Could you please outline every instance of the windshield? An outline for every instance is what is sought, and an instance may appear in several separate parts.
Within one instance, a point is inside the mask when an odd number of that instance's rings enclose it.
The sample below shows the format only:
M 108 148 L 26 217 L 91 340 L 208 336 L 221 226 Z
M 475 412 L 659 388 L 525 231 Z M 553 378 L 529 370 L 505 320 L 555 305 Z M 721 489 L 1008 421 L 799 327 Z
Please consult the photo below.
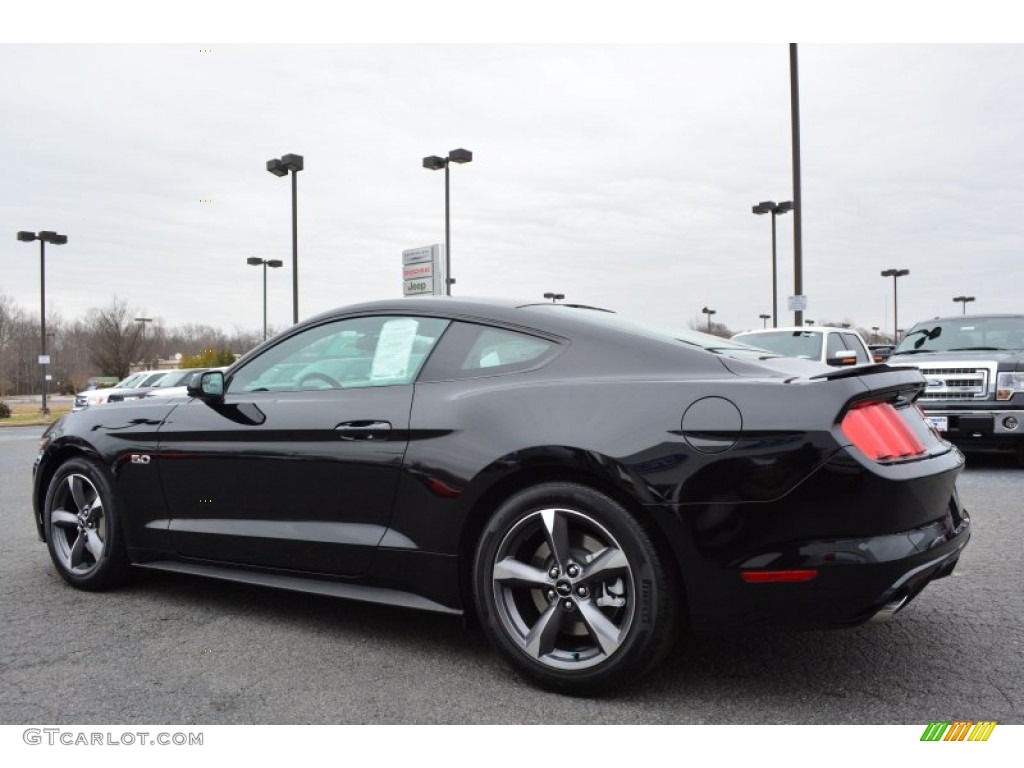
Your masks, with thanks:
M 614 312 L 587 307 L 577 307 L 567 304 L 536 304 L 536 308 L 552 311 L 573 311 L 576 318 L 621 331 L 661 341 L 684 344 L 700 348 L 713 353 L 748 357 L 763 358 L 768 350 L 746 343 L 688 329 L 665 328 L 625 319 Z
M 809 331 L 794 330 L 790 331 L 774 331 L 766 333 L 760 333 L 738 336 L 748 344 L 753 344 L 781 355 L 790 357 L 819 360 L 821 355 L 823 333 Z
M 967 351 L 974 350 L 1024 350 L 1024 316 L 1008 316 L 1004 317 L 970 317 L 936 320 L 919 324 L 912 328 L 901 341 L 893 354 L 909 354 L 925 352 Z
M 142 371 L 131 375 L 114 385 L 114 388 L 130 388 L 143 379 L 145 375 Z
M 203 371 L 208 370 L 204 368 L 197 368 L 193 369 L 185 369 L 172 371 L 156 382 L 152 388 L 166 388 L 182 386 L 186 385 L 193 374 Z

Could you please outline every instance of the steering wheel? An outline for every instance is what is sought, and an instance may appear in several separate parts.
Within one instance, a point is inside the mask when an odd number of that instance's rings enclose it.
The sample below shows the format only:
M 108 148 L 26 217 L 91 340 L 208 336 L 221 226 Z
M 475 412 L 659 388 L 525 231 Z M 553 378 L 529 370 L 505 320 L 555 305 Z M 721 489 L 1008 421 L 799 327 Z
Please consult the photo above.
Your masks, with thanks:
M 322 382 L 326 384 L 331 388 L 343 388 L 342 384 L 332 377 L 324 373 L 318 372 L 311 372 L 303 376 L 299 382 L 299 388 L 305 388 L 309 384 L 313 382 Z

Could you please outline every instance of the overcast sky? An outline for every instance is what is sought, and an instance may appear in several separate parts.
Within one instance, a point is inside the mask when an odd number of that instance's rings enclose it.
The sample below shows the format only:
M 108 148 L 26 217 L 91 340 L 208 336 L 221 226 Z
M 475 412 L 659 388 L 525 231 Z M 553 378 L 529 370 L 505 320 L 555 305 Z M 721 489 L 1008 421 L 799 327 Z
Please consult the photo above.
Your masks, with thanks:
M 39 302 L 38 245 L 16 242 L 17 230 L 56 230 L 70 241 L 47 249 L 47 304 L 68 319 L 118 298 L 170 326 L 190 322 L 253 330 L 262 323 L 262 271 L 246 265 L 246 257 L 280 258 L 287 266 L 269 273 L 269 320 L 280 330 L 292 321 L 290 183 L 265 171 L 266 160 L 289 152 L 304 155 L 306 168 L 298 177 L 300 317 L 356 301 L 401 296 L 401 250 L 444 241 L 444 178 L 421 167 L 422 157 L 464 147 L 474 152 L 474 162 L 451 169 L 451 236 L 455 295 L 539 298 L 546 290 L 667 325 L 688 326 L 706 305 L 733 331 L 761 326 L 758 314 L 771 312 L 771 218 L 750 213 L 753 203 L 792 199 L 789 60 L 787 44 L 224 44 L 204 41 L 173 45 L 0 44 L 0 138 L 5 166 L 0 178 L 0 291 L 35 315 Z M 889 267 L 911 270 L 899 283 L 899 325 L 961 310 L 953 295 L 976 295 L 975 312 L 1021 312 L 1024 193 L 1024 45 L 799 45 L 806 317 L 893 328 L 892 280 L 878 274 Z M 780 319 L 789 324 L 786 297 L 793 293 L 793 215 L 778 217 Z

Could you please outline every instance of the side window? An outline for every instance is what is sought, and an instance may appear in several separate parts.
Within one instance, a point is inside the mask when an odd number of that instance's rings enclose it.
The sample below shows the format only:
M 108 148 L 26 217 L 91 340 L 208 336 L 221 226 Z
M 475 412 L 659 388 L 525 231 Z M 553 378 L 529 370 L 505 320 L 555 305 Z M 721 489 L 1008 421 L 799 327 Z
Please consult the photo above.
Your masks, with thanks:
M 846 349 L 844 345 L 845 343 L 840 334 L 836 333 L 828 333 L 826 352 L 826 359 L 830 359 L 836 357 L 837 353 Z
M 531 369 L 545 362 L 556 354 L 559 348 L 555 342 L 523 333 L 468 323 L 453 323 L 420 376 L 421 381 L 449 380 L 516 372 Z
M 844 344 L 844 349 L 855 351 L 856 355 L 857 363 L 865 363 L 872 362 L 872 358 L 865 349 L 865 346 L 855 334 L 843 334 Z
M 309 328 L 279 343 L 236 371 L 228 385 L 228 393 L 272 391 L 282 392 L 407 384 L 415 379 L 428 355 L 448 324 L 444 319 L 400 316 L 375 316 L 344 319 Z

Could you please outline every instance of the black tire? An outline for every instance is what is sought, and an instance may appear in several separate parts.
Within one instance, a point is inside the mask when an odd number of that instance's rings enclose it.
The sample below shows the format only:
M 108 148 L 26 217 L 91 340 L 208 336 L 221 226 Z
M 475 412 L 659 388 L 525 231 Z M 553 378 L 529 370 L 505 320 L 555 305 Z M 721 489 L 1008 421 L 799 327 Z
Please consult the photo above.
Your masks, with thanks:
M 83 590 L 103 590 L 123 584 L 130 578 L 130 568 L 118 515 L 117 498 L 107 470 L 90 459 L 79 457 L 68 460 L 57 469 L 50 481 L 45 498 L 43 517 L 48 548 L 52 559 L 59 573 L 70 584 Z
M 523 491 L 504 502 L 486 525 L 478 545 L 473 570 L 474 596 L 480 620 L 490 640 L 519 670 L 545 689 L 576 695 L 591 695 L 610 691 L 645 674 L 663 657 L 674 640 L 679 608 L 679 590 L 673 574 L 642 524 L 619 503 L 587 486 L 552 481 Z

